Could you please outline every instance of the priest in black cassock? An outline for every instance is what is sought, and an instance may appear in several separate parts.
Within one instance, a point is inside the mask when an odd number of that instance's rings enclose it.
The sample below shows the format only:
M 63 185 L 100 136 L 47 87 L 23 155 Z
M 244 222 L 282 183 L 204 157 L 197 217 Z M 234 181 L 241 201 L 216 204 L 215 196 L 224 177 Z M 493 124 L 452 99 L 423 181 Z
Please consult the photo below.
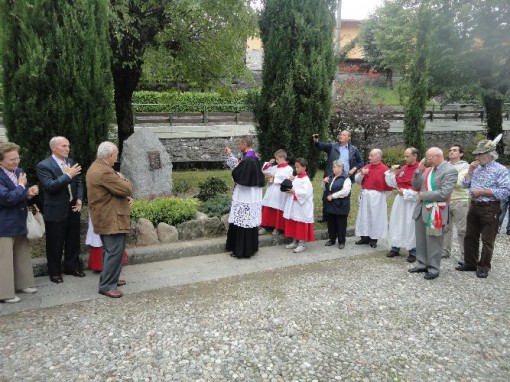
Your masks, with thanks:
M 239 259 L 244 258 L 249 258 L 257 252 L 259 244 L 258 229 L 261 223 L 262 209 L 262 190 L 264 186 L 264 177 L 258 157 L 252 149 L 252 138 L 244 136 L 239 139 L 239 148 L 243 155 L 242 160 L 238 162 L 231 152 L 229 148 L 225 150 L 228 156 L 227 161 L 227 165 L 232 168 L 232 176 L 235 183 L 232 198 L 232 203 L 228 221 L 229 225 L 226 244 L 226 250 L 231 252 L 231 256 Z

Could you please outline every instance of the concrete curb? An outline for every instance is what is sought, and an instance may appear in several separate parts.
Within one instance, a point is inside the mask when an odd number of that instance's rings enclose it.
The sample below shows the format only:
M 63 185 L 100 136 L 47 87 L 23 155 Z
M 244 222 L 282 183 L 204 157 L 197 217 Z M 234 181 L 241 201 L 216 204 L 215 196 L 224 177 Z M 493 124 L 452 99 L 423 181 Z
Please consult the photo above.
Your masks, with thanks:
M 189 257 L 216 254 L 225 252 L 225 236 L 219 236 L 221 237 L 207 238 L 169 244 L 127 248 L 127 264 L 130 265 L 148 263 L 175 259 Z M 48 276 L 48 271 L 46 258 L 37 258 L 32 260 L 34 276 Z M 259 241 L 259 247 L 265 247 L 275 245 L 272 240 L 272 235 L 261 235 Z M 316 240 L 324 240 L 328 238 L 327 229 L 320 229 L 315 231 Z M 88 264 L 88 253 L 81 253 L 80 258 L 84 265 Z M 347 236 L 354 236 L 354 228 L 350 226 L 347 230 Z

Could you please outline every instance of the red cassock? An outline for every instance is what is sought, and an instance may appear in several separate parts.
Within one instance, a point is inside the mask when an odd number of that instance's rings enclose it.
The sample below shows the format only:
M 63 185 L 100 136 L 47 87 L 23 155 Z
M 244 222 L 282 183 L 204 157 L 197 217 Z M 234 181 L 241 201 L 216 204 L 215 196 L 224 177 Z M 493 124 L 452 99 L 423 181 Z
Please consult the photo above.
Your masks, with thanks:
M 102 271 L 102 254 L 103 252 L 101 247 L 93 247 L 91 246 L 90 248 L 88 264 L 88 268 L 91 270 L 96 271 Z M 126 251 L 124 251 L 123 258 L 123 265 L 126 265 L 127 259 L 127 255 Z

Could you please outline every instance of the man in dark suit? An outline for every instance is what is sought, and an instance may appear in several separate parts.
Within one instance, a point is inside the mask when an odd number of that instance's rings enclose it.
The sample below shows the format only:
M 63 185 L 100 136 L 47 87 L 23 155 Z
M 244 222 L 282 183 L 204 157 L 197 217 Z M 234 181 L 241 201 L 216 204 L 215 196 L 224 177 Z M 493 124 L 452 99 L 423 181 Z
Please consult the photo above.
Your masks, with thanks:
M 79 259 L 80 245 L 80 214 L 84 192 L 83 184 L 79 176 L 81 172 L 81 166 L 73 160 L 68 157 L 70 149 L 69 141 L 64 137 L 58 136 L 52 138 L 49 143 L 52 155 L 39 163 L 36 167 L 37 175 L 43 190 L 44 199 L 43 212 L 46 230 L 46 251 L 50 280 L 55 283 L 62 283 L 61 260 L 64 251 L 64 273 L 78 277 L 84 277 L 85 273 L 81 270 L 81 264 Z
M 445 161 L 442 150 L 436 147 L 432 147 L 427 152 L 418 169 L 416 169 L 412 180 L 412 186 L 416 189 L 420 189 L 418 196 L 419 202 L 415 208 L 413 215 L 415 222 L 417 266 L 408 270 L 412 273 L 425 272 L 424 279 L 431 280 L 439 277 L 444 228 L 448 221 L 450 196 L 457 182 L 458 172 L 449 162 Z M 432 166 L 425 168 L 425 161 Z

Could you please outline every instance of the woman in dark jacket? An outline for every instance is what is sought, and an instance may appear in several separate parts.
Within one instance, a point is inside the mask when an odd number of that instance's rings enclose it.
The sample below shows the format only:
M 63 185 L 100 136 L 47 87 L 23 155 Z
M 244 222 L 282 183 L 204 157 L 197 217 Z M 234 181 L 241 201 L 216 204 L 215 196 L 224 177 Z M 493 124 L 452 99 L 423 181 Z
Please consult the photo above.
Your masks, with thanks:
M 27 187 L 27 176 L 18 166 L 20 160 L 19 153 L 19 146 L 13 143 L 0 143 L 0 301 L 14 303 L 21 300 L 15 295 L 15 291 L 20 291 L 24 293 L 36 293 L 29 244 L 27 237 L 27 226 L 28 200 L 38 194 L 38 186 Z
M 324 178 L 323 183 L 324 190 L 323 199 L 324 210 L 327 216 L 328 235 L 329 239 L 325 245 L 328 246 L 334 245 L 337 240 L 339 249 L 345 248 L 347 219 L 350 209 L 350 202 L 351 182 L 348 175 L 344 170 L 343 161 L 335 160 L 332 167 L 333 171 L 333 175 L 329 177 Z

